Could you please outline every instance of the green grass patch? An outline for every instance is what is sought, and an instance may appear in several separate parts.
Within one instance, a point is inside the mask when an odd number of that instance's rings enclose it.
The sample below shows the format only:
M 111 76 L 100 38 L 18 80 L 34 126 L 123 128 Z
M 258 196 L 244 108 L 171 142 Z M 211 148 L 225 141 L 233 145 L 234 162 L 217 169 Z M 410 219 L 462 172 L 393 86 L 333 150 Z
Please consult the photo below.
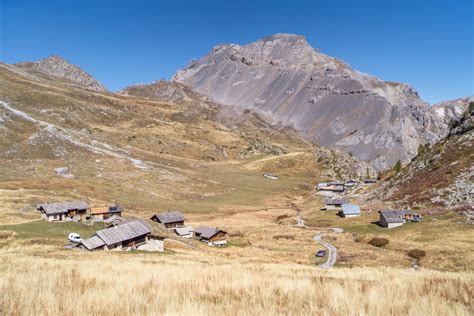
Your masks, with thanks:
M 87 238 L 94 234 L 96 231 L 104 228 L 104 223 L 95 223 L 90 226 L 85 225 L 81 223 L 71 222 L 49 222 L 42 220 L 41 220 L 13 225 L 0 225 L 0 231 L 11 231 L 17 233 L 17 238 L 24 239 L 38 238 L 59 239 L 67 240 L 69 233 L 74 232 L 79 234 L 83 238 Z

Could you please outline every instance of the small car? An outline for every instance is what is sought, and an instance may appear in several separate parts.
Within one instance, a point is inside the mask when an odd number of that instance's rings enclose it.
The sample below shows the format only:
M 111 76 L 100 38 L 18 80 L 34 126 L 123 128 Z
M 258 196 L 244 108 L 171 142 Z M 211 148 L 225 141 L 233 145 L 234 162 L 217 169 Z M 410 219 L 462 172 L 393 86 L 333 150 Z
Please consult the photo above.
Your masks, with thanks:
M 324 250 L 321 250 L 317 251 L 317 252 L 315 256 L 318 257 L 322 257 L 326 256 L 326 251 Z
M 75 233 L 70 233 L 68 237 L 69 241 L 73 242 L 74 243 L 81 243 L 83 241 L 80 236 L 79 234 Z

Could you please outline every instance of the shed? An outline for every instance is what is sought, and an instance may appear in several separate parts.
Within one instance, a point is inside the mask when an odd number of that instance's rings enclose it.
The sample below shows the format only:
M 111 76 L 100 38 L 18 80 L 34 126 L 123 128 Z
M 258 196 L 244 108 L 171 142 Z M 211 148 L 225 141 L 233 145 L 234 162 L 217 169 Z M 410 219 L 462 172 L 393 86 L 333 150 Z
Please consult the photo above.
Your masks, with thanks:
M 345 202 L 345 200 L 340 198 L 334 198 L 326 197 L 324 200 L 325 205 L 328 206 L 337 207 L 341 207 Z
M 88 207 L 89 207 L 87 203 L 83 201 L 67 201 L 65 202 L 53 203 L 37 204 L 35 208 L 43 213 L 43 217 L 49 221 L 77 220 L 81 220 L 85 217 Z
M 136 246 L 147 242 L 147 237 L 151 232 L 150 228 L 139 220 L 135 220 L 130 222 L 125 223 L 112 227 L 97 231 L 95 235 L 101 239 L 106 245 L 107 249 L 111 249 L 119 247 L 125 247 Z
M 378 213 L 380 214 L 379 221 L 379 225 L 383 227 L 392 228 L 402 226 L 405 222 L 400 211 L 396 210 L 383 210 Z
M 357 181 L 355 180 L 351 180 L 353 179 L 346 181 L 345 184 L 346 187 L 354 187 L 357 183 Z
M 150 219 L 163 225 L 167 228 L 172 228 L 177 227 L 184 226 L 184 222 L 185 220 L 184 216 L 181 212 L 175 211 L 168 211 L 170 212 L 166 212 L 153 215 Z
M 80 245 L 81 248 L 87 250 L 91 251 L 98 250 L 103 250 L 105 245 L 104 241 L 97 236 L 95 235 L 83 241 Z
M 218 228 L 211 227 L 207 226 L 200 226 L 194 229 L 194 231 L 195 236 L 200 240 L 200 241 L 205 242 L 210 246 L 222 246 L 227 244 L 226 238 L 227 232 L 224 231 Z
M 279 177 L 270 173 L 264 173 L 263 176 L 270 179 L 274 180 L 278 180 L 279 178 Z
M 361 211 L 359 206 L 355 204 L 345 203 L 346 204 L 342 204 L 342 209 L 339 214 L 340 214 L 340 216 L 345 218 L 349 217 L 353 217 L 360 216 Z
M 189 226 L 185 226 L 187 227 L 177 227 L 173 229 L 176 234 L 177 235 L 181 237 L 188 238 L 194 237 L 193 236 L 194 231 L 193 227 Z
M 372 184 L 377 182 L 377 180 L 375 179 L 364 179 L 363 183 L 364 182 L 366 184 Z

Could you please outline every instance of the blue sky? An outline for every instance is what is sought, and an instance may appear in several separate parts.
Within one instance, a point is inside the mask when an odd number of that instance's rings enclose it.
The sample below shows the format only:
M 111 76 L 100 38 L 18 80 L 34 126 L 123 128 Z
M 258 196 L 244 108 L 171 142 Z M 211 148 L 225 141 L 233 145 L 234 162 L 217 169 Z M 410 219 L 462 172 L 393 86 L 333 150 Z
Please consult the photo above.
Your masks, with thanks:
M 170 79 L 177 69 L 183 68 L 194 58 L 203 57 L 215 44 L 226 43 L 245 44 L 274 33 L 293 33 L 305 35 L 312 46 L 319 48 L 323 53 L 343 59 L 356 69 L 379 77 L 384 80 L 404 82 L 414 86 L 425 100 L 431 103 L 474 94 L 473 2 L 469 0 L 371 0 L 271 1 L 267 0 L 247 1 L 194 1 L 190 0 L 164 1 L 63 0 L 47 1 L 0 0 L 0 60 L 9 63 L 39 59 L 52 54 L 57 54 L 80 66 L 114 91 L 134 83 L 145 83 L 162 78 Z

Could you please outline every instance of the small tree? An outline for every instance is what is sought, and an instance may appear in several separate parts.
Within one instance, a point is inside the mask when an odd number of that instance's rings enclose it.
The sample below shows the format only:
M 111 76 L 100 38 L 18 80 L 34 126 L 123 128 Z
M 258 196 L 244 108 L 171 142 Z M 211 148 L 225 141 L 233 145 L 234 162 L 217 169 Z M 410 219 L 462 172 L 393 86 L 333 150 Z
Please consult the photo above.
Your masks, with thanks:
M 399 160 L 398 160 L 395 165 L 394 168 L 395 173 L 397 173 L 397 174 L 401 171 L 402 167 L 401 161 Z
M 425 151 L 426 153 L 426 148 L 424 144 L 420 144 L 418 148 L 418 150 L 417 155 L 420 156 L 424 155 Z
M 474 111 L 474 101 L 471 101 L 468 106 L 468 113 L 473 113 Z

